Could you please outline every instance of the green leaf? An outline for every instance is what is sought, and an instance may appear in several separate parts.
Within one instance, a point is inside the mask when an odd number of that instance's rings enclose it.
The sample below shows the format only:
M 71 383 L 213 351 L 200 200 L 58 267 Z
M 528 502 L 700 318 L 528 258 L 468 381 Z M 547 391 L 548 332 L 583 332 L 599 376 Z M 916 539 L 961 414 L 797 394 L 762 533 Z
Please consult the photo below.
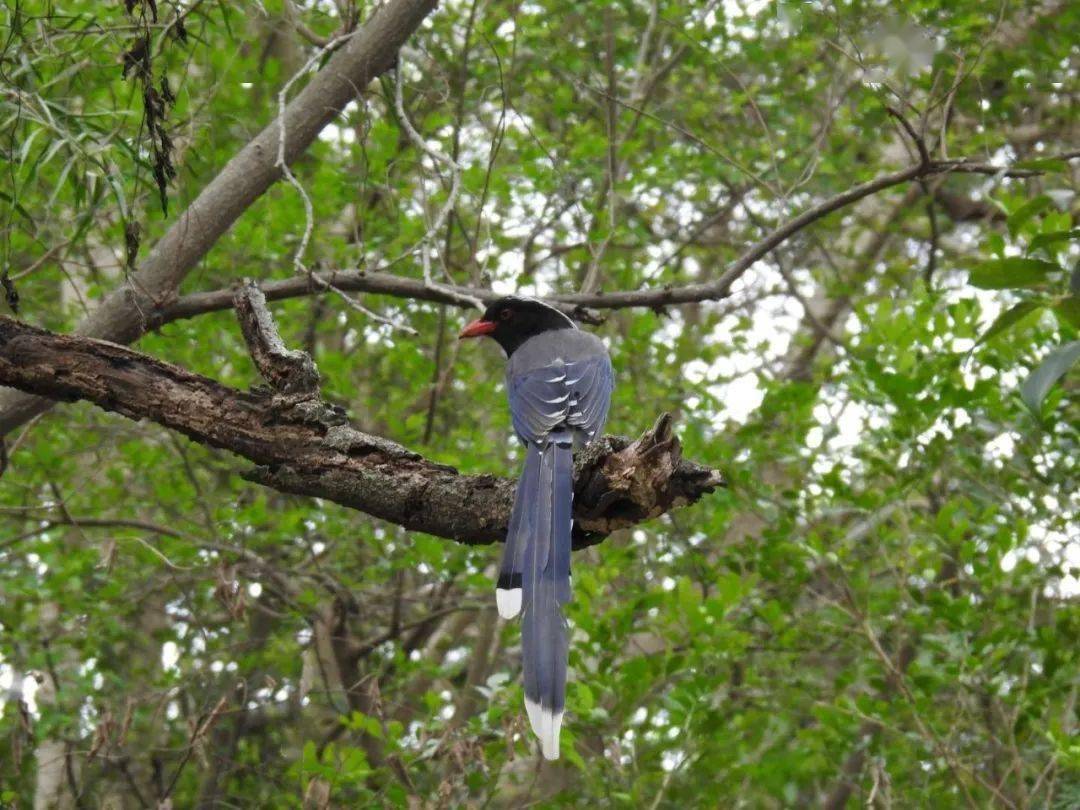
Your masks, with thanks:
M 566 741 L 560 745 L 560 754 L 572 765 L 580 771 L 586 771 L 587 767 L 585 761 L 577 751 L 574 745 L 572 735 L 564 734 Z
M 19 202 L 19 201 L 3 191 L 0 191 L 0 199 L 10 204 L 14 210 L 27 220 L 31 225 L 35 224 L 33 219 L 29 213 Z
M 579 683 L 576 688 L 577 702 L 579 711 L 586 714 L 592 709 L 595 704 L 594 697 L 590 688 L 585 683 Z
M 1053 308 L 1056 316 L 1063 325 L 1067 324 L 1080 330 L 1080 295 L 1073 294 L 1055 303 Z
M 1039 249 L 1044 249 L 1050 246 L 1058 243 L 1067 241 L 1080 240 L 1080 229 L 1065 230 L 1049 232 L 1036 235 L 1029 244 L 1028 251 L 1029 253 Z
M 971 284 L 982 289 L 1004 289 L 1030 287 L 1043 282 L 1047 275 L 1061 269 L 1056 263 L 1021 257 L 1010 257 L 1003 259 L 983 262 L 971 270 L 969 278 Z
M 365 752 L 361 749 L 354 747 L 347 747 L 340 750 L 340 760 L 338 771 L 342 777 L 354 782 L 361 780 L 371 772 Z
M 1041 407 L 1046 395 L 1055 382 L 1063 376 L 1080 357 L 1080 339 L 1066 344 L 1052 351 L 1026 380 L 1022 387 L 1022 398 L 1031 411 L 1037 415 L 1041 415 Z
M 1020 302 L 1000 314 L 982 336 L 976 341 L 976 345 L 983 343 L 1009 330 L 1029 315 L 1045 307 L 1047 303 L 1044 299 L 1035 299 Z
M 1052 205 L 1050 197 L 1043 194 L 1035 197 L 1022 205 L 1008 216 L 1007 223 L 1010 234 L 1015 237 L 1019 230 L 1034 216 Z
M 341 722 L 348 728 L 352 730 L 365 732 L 378 739 L 382 739 L 384 737 L 381 722 L 376 718 L 365 714 L 359 711 L 354 710 L 350 715 L 341 717 Z
M 1067 162 L 1059 158 L 1036 158 L 1015 163 L 1012 168 L 1040 171 L 1057 172 L 1064 171 L 1067 166 Z

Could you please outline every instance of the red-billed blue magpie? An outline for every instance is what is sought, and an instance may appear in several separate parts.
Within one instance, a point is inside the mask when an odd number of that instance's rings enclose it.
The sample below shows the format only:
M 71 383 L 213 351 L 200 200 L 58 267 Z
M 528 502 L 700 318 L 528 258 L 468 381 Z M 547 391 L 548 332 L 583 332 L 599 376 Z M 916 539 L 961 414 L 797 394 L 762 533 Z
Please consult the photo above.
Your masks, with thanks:
M 507 353 L 506 381 L 513 428 L 526 449 L 524 468 L 518 482 L 495 594 L 500 616 L 510 619 L 523 610 L 522 639 L 525 702 L 529 719 L 546 759 L 557 759 L 565 700 L 568 636 L 562 605 L 569 601 L 573 487 L 573 448 L 596 439 L 606 420 L 614 383 L 613 369 L 606 349 L 600 338 L 580 330 L 567 315 L 539 301 L 508 296 L 491 304 L 481 318 L 467 325 L 459 337 L 491 336 Z

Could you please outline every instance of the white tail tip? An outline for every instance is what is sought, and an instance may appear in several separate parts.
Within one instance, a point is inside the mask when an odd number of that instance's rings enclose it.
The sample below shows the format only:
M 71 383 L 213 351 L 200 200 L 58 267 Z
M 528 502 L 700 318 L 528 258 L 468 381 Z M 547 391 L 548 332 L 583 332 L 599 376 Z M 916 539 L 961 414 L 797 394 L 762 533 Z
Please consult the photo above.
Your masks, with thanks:
M 526 696 L 525 703 L 527 712 L 533 731 L 540 740 L 543 757 L 547 760 L 558 760 L 560 751 L 559 740 L 563 716 L 563 712 L 554 713 L 548 708 L 535 703 Z
M 522 601 L 522 592 L 521 588 L 507 589 L 496 588 L 496 598 L 498 613 L 504 619 L 511 619 L 515 617 L 520 613 Z

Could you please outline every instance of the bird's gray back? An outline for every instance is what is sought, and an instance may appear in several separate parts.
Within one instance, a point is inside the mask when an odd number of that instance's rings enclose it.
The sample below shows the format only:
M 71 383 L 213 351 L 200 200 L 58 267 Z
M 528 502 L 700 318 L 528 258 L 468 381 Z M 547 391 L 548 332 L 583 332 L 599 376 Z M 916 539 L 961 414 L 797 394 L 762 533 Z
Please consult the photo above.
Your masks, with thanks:
M 562 329 L 542 333 L 527 340 L 510 356 L 506 369 L 506 375 L 508 380 L 527 372 L 554 364 L 561 360 L 565 362 L 572 362 L 598 356 L 607 356 L 607 349 L 601 340 L 591 333 L 576 329 Z
M 613 369 L 604 343 L 592 334 L 575 330 L 556 330 L 535 336 L 524 343 L 512 354 L 507 366 L 507 392 L 515 431 L 523 442 L 545 442 L 552 431 L 562 428 L 571 430 L 576 443 L 588 442 L 596 438 L 605 423 L 614 382 Z

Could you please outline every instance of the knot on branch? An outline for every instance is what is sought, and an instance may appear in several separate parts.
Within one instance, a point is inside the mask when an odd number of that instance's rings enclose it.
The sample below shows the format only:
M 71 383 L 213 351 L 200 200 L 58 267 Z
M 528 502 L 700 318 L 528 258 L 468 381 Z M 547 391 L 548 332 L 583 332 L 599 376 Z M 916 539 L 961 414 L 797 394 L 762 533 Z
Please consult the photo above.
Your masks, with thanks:
M 606 437 L 588 448 L 578 459 L 575 490 L 576 517 L 575 548 L 595 544 L 612 532 L 658 516 L 672 509 L 690 504 L 725 484 L 719 471 L 684 459 L 680 442 L 673 432 L 673 416 L 664 412 L 652 427 L 633 443 L 622 437 Z
M 265 296 L 255 283 L 249 281 L 238 287 L 233 296 L 233 302 L 241 330 L 252 358 L 261 375 L 275 392 L 300 398 L 318 398 L 320 377 L 317 368 L 309 355 L 301 351 L 288 349 L 281 338 L 274 320 L 268 309 Z
M 596 309 L 590 308 L 580 304 L 575 304 L 562 311 L 578 322 L 593 325 L 601 325 L 606 321 L 606 317 Z

